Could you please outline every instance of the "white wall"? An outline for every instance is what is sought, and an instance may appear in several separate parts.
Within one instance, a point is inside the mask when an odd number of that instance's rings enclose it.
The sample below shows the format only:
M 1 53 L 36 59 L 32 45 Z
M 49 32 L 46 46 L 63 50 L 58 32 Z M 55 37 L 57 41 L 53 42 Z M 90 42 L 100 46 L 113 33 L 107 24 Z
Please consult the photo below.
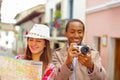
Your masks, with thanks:
M 61 5 L 61 9 L 62 17 L 60 18 L 65 19 L 69 19 L 69 8 L 70 10 L 69 4 L 69 0 L 62 0 Z
M 86 4 L 86 0 L 72 0 L 74 1 L 73 8 L 73 18 L 81 19 L 84 23 L 85 21 L 85 16 Z
M 13 31 L 8 31 L 8 35 L 6 35 L 6 31 L 0 31 L 0 37 L 1 35 L 0 40 L 0 46 L 11 49 L 13 48 L 15 43 L 14 44 L 15 40 L 15 35 Z M 8 41 L 8 44 L 6 44 L 6 41 Z

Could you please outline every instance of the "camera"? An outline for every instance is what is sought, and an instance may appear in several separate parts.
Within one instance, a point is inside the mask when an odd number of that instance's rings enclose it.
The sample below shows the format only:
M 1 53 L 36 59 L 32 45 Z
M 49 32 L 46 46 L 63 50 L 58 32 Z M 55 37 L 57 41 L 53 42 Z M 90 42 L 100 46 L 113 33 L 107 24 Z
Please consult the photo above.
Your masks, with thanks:
M 85 55 L 89 52 L 89 47 L 86 45 L 76 45 L 78 46 L 74 46 L 80 50 L 78 51 Z

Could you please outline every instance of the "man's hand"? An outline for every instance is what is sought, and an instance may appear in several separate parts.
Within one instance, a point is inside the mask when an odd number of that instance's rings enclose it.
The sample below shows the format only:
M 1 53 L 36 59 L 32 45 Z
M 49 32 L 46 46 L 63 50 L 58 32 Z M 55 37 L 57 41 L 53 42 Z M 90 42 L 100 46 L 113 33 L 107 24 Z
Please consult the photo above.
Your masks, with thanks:
M 77 57 L 79 52 L 78 49 L 78 48 L 73 47 L 78 44 L 74 43 L 71 43 L 68 49 L 68 56 L 66 62 L 66 64 L 69 68 L 72 63 L 75 56 L 76 57 Z
M 94 64 L 91 57 L 91 53 L 90 52 L 85 55 L 81 53 L 78 55 L 78 60 L 82 65 L 86 66 L 89 70 L 93 71 L 94 67 Z

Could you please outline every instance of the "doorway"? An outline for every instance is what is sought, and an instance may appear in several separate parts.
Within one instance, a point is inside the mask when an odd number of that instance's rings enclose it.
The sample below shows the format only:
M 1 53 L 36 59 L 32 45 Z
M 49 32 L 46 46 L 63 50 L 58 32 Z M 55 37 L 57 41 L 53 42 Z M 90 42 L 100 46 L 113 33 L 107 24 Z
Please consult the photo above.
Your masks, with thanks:
M 114 66 L 115 64 L 114 69 L 114 80 L 120 80 L 120 38 L 116 38 L 115 41 L 115 61 L 114 64 L 115 62 Z
M 94 37 L 94 43 L 93 47 L 97 50 L 99 51 L 100 54 L 101 44 L 101 38 L 99 37 Z

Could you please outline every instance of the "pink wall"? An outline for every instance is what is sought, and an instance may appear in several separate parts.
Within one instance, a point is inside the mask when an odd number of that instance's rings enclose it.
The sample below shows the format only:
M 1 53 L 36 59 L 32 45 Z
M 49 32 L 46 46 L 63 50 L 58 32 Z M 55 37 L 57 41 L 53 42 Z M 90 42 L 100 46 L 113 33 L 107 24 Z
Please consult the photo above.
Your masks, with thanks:
M 116 7 L 118 8 L 109 9 L 105 11 L 103 11 L 96 13 L 87 15 L 87 21 L 86 19 L 87 25 L 87 30 L 93 29 L 92 30 L 93 30 L 92 33 L 95 35 L 100 35 L 101 36 L 103 34 L 108 34 L 110 36 L 114 36 L 119 37 L 120 35 L 119 36 L 120 30 L 120 7 Z M 89 33 L 89 31 L 87 32 Z M 97 34 L 96 32 L 97 30 Z M 91 33 L 91 31 L 90 32 Z
M 87 8 L 88 8 L 100 5 L 105 3 L 109 1 L 112 1 L 110 0 L 87 0 Z
M 98 36 L 100 37 L 104 35 L 104 34 L 108 36 L 108 42 L 109 42 L 111 37 L 120 37 L 120 7 L 116 7 L 116 8 L 109 9 L 102 11 L 91 14 L 88 14 L 86 18 L 86 32 L 87 30 L 86 37 L 86 41 L 90 44 L 88 45 L 92 45 L 93 39 L 94 36 Z M 109 55 L 108 50 L 110 44 L 108 44 L 107 47 L 105 47 L 101 46 L 101 53 L 100 53 L 103 60 L 103 64 L 107 70 L 108 64 L 108 53 Z

